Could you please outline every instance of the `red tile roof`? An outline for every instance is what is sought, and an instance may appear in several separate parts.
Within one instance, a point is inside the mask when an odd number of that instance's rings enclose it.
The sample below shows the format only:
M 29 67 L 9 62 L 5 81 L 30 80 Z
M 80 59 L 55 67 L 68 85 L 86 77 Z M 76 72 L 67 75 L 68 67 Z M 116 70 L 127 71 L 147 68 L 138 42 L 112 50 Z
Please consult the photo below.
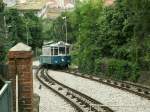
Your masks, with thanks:
M 112 5 L 114 1 L 115 0 L 105 0 L 105 4 L 108 5 Z

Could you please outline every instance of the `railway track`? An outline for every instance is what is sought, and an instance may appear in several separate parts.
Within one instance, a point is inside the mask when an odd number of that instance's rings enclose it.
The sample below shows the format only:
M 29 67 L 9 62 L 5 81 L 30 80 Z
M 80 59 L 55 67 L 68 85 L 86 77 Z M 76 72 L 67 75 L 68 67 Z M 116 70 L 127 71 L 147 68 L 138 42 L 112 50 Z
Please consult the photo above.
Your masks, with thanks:
M 115 80 L 103 78 L 95 76 L 93 76 L 85 74 L 80 73 L 76 71 L 72 71 L 66 70 L 68 71 L 62 71 L 76 76 L 77 76 L 88 79 L 93 81 L 97 81 L 96 82 L 111 86 L 115 88 L 120 88 L 118 89 L 124 90 L 137 95 L 145 98 L 149 100 L 150 100 L 150 88 L 146 86 L 142 86 L 142 85 L 129 82 Z
M 43 69 L 39 69 L 36 74 L 37 79 L 44 85 L 48 88 L 50 89 L 64 99 L 68 102 L 79 112 L 114 112 L 113 110 L 108 107 L 104 105 L 98 101 L 84 94 L 69 87 L 61 83 L 54 79 L 48 74 L 48 71 L 49 70 L 41 68 Z

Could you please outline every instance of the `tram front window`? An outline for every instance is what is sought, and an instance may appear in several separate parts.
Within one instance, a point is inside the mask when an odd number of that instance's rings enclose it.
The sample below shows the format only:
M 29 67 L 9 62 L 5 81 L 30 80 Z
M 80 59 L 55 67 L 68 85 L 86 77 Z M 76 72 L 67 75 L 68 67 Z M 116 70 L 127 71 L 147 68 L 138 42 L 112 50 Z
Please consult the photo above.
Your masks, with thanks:
M 64 55 L 65 53 L 65 47 L 59 47 L 59 53 L 60 55 Z

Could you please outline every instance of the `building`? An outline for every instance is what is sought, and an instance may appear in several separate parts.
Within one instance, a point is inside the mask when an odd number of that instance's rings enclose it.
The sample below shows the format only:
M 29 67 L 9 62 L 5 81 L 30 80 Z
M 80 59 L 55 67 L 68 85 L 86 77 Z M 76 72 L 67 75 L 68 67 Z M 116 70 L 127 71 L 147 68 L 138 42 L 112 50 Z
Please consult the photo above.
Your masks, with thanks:
M 31 11 L 35 12 L 35 14 L 39 17 L 43 17 L 44 19 L 47 15 L 47 7 L 48 9 L 46 2 L 46 0 L 34 0 L 30 1 L 22 0 L 24 1 L 20 0 L 22 1 L 18 1 L 16 5 L 13 7 L 22 12 Z
M 48 18 L 53 19 L 54 19 L 59 16 L 60 16 L 61 12 L 68 11 L 74 9 L 75 4 L 75 0 L 48 0 L 48 2 L 47 2 L 49 9 L 48 7 L 48 11 L 47 15 L 48 13 Z
M 114 0 L 105 0 L 105 4 L 108 5 L 112 5 L 114 2 Z
M 68 8 L 74 8 L 75 0 L 48 0 L 48 2 L 51 8 L 52 7 L 54 6 L 58 8 L 65 9 L 66 8 L 67 10 L 68 5 L 72 4 L 71 5 L 73 6 Z
M 11 7 L 15 5 L 16 5 L 16 0 L 3 0 L 3 1 L 6 5 L 7 7 Z
M 8 5 L 6 6 L 14 9 L 17 9 L 19 11 L 25 13 L 23 12 L 31 11 L 35 12 L 35 14 L 39 17 L 43 17 L 43 18 L 47 16 L 47 7 L 48 9 L 46 0 L 4 0 L 4 3 Z

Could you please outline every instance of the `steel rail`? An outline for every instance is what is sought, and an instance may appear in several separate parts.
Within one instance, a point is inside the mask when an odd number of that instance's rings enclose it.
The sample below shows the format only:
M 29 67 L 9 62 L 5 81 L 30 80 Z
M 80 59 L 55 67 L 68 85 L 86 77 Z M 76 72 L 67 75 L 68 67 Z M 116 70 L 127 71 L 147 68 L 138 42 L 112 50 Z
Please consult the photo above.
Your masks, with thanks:
M 39 68 L 36 73 L 36 77 L 40 82 L 41 83 L 46 87 L 51 90 L 65 100 L 70 104 L 71 104 L 71 106 L 75 108 L 78 112 L 83 112 L 82 109 L 75 104 L 63 95 L 61 94 L 50 86 L 43 81 L 38 74 L 38 73 L 40 70 Z
M 150 100 L 150 88 L 146 86 L 144 86 L 137 84 L 129 82 L 116 80 L 103 78 L 96 76 L 92 76 L 87 74 L 83 74 L 75 71 L 70 71 L 70 70 L 68 71 L 63 71 L 61 72 L 65 72 L 75 76 L 78 76 L 83 78 L 88 79 L 92 81 L 93 81 L 107 85 L 111 86 L 112 87 L 117 88 L 122 90 L 127 91 L 129 92 L 145 98 L 149 100 Z
M 56 85 L 54 86 L 59 88 L 55 89 L 53 88 L 55 87 L 52 87 L 46 84 L 43 80 L 43 79 L 41 79 L 41 76 L 37 75 L 38 80 L 46 86 L 52 90 L 60 96 L 62 97 L 70 103 L 71 103 L 72 106 L 76 108 L 79 112 L 88 112 L 90 109 L 90 112 L 115 112 L 109 108 L 110 107 L 105 106 L 101 103 L 94 99 L 84 94 L 69 87 L 65 85 L 54 79 L 49 75 L 48 70 L 44 70 L 42 71 L 43 73 L 42 78 L 47 82 Z M 66 95 L 64 95 L 60 92 L 63 91 L 65 91 L 63 90 L 67 90 Z M 71 99 L 77 99 L 76 100 L 78 101 L 72 101 Z M 70 96 L 72 98 L 70 99 L 71 98 L 67 98 Z M 97 106 L 100 108 L 95 107 Z
M 68 89 L 69 90 L 70 90 L 74 93 L 76 93 L 85 98 L 97 105 L 98 105 L 104 109 L 105 110 L 107 111 L 105 112 L 113 112 L 113 110 L 106 106 L 105 106 L 100 102 L 82 93 L 78 91 L 63 84 L 53 78 L 49 75 L 48 76 L 48 72 L 47 75 L 50 79 L 54 81 L 60 85 Z

